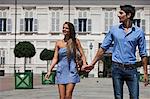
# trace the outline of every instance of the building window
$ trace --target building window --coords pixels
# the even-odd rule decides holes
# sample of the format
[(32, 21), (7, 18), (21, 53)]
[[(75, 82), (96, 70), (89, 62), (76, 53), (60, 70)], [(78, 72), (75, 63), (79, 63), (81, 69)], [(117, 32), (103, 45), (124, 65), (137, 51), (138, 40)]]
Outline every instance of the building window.
[(0, 32), (11, 32), (12, 25), (11, 24), (11, 19), (7, 18), (7, 14), (5, 10), (3, 11), (0, 10)]
[(133, 23), (134, 25), (142, 28), (143, 30), (144, 32), (145, 30), (145, 23), (146, 25), (145, 21), (143, 13), (144, 13), (143, 8), (136, 8), (135, 19), (134, 17)]
[(142, 28), (144, 32), (145, 30), (145, 19), (134, 19), (133, 22), (134, 25)]
[(5, 63), (5, 50), (4, 49), (0, 49), (0, 67), (4, 67), (3, 66)]
[(32, 32), (33, 30), (33, 18), (25, 18), (25, 32)]
[(74, 19), (74, 24), (76, 32), (91, 32), (91, 19)]
[(78, 19), (74, 19), (74, 24), (76, 32), (81, 32), (79, 33), (85, 32), (83, 33), (87, 32), (91, 32), (91, 26), (92, 22), (91, 19), (86, 18), (88, 17), (88, 14), (86, 10), (81, 11), (83, 10), (79, 11), (78, 14), (79, 18)]
[(142, 19), (141, 22), (141, 27), (145, 33), (145, 19)]
[(6, 32), (6, 18), (0, 18), (0, 32)]
[(38, 30), (38, 20), (35, 18), (34, 17), (33, 11), (34, 13), (33, 9), (30, 10), (24, 10), (25, 14), (25, 18), (20, 19), (20, 32), (37, 32)]
[(77, 31), (82, 32), (86, 32), (86, 25), (87, 19), (78, 19), (79, 25), (78, 23), (79, 27), (79, 30)]
[(146, 45), (147, 55), (150, 56), (150, 40), (146, 40)]
[(50, 15), (51, 25), (50, 23), (51, 27), (50, 25), (51, 29), (51, 32), (58, 34), (57, 33), (59, 34), (60, 32), (60, 23), (61, 19), (60, 21), (62, 10), (63, 12), (63, 7), (49, 7), (50, 13), (51, 17)]
[(105, 32), (108, 32), (110, 28), (111, 28), (114, 23), (114, 17), (113, 17), (115, 13), (116, 9), (114, 8), (103, 8), (104, 16), (104, 26)]
[(105, 31), (108, 31), (111, 27), (113, 24), (113, 12), (109, 11), (110, 12), (105, 12)]
[(29, 18), (23, 18), (25, 19), (20, 19), (20, 32), (37, 32), (38, 31), (38, 27), (37, 26), (38, 22), (37, 19)]
[(140, 27), (141, 19), (134, 19), (133, 22), (134, 25)]
[(60, 24), (60, 12), (58, 11), (53, 11), (52, 14), (52, 18), (51, 23), (52, 21), (51, 26), (52, 33), (53, 32), (59, 32), (60, 28), (59, 30)]

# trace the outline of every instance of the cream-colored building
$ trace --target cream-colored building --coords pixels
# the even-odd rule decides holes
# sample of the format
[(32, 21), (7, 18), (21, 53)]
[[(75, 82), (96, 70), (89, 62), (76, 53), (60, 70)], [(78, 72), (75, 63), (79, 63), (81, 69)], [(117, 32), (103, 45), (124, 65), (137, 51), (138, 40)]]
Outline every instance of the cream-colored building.
[[(148, 55), (150, 55), (150, 0), (125, 0), (127, 1), (122, 0), (0, 0), (0, 69), (4, 69), (6, 73), (14, 73), (14, 64), (18, 72), (23, 70), (24, 58), (16, 58), (16, 63), (15, 60), (13, 51), (15, 46), (15, 38), (17, 43), (21, 41), (30, 41), (35, 46), (36, 50), (36, 54), (33, 58), (27, 59), (27, 70), (33, 70), (34, 73), (41, 73), (42, 71), (46, 71), (46, 61), (40, 60), (39, 56), (41, 51), (45, 48), (50, 49), (54, 49), (55, 41), (63, 38), (62, 31), (62, 26), (65, 21), (69, 21), (73, 23), (75, 27), (77, 34), (77, 38), (79, 38), (84, 49), (85, 54), (87, 58), (88, 64), (94, 56), (99, 46), (111, 26), (119, 23), (118, 20), (117, 13), (119, 10), (120, 5), (126, 4), (130, 4), (136, 6), (135, 24), (140, 26), (145, 32), (146, 36), (146, 40)], [(101, 65), (96, 64), (95, 68), (89, 73), (97, 78), (98, 70), (98, 66), (102, 67), (102, 63)], [(16, 1), (17, 5), (15, 7), (15, 1)], [(138, 56), (138, 60), (140, 59)]]

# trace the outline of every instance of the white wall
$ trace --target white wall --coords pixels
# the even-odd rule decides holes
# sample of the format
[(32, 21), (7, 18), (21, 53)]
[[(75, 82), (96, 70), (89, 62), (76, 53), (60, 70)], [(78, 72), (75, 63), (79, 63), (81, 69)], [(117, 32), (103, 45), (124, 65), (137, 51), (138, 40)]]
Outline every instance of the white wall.
[[(35, 45), (36, 51), (36, 55), (33, 57), (32, 64), (26, 66), (31, 67), (27, 69), (33, 69), (33, 72), (36, 73), (41, 73), (42, 71), (46, 71), (46, 61), (43, 61), (39, 59), (39, 58), (40, 53), (44, 48), (53, 49), (55, 45), (55, 41), (63, 38), (63, 35), (62, 34), (58, 35), (52, 35), (48, 33), (51, 31), (51, 14), (48, 8), (51, 5), (47, 6), (36, 5), (36, 9), (35, 13), (37, 13), (37, 16), (33, 16), (38, 19), (38, 33), (36, 34), (31, 35), (19, 34), (20, 30), (20, 18), (23, 18), (23, 14), (22, 5), (18, 5), (17, 24), (17, 32), (18, 34), (16, 35), (17, 39), (17, 42), (25, 40), (30, 41)], [(81, 43), (84, 49), (85, 53), (86, 54), (88, 63), (92, 62), (91, 61), (91, 57), (93, 59), (95, 54), (98, 49), (98, 43), (102, 42), (105, 36), (105, 35), (101, 33), (104, 32), (104, 17), (101, 6), (91, 6), (90, 11), (88, 17), (92, 19), (92, 30), (91, 34), (83, 35), (77, 35), (77, 36), (81, 41)], [(9, 16), (8, 17), (12, 19), (12, 34), (0, 35), (0, 48), (6, 48), (7, 52), (6, 57), (6, 66), (5, 64), (6, 73), (11, 73), (13, 72), (14, 60), (14, 55), (13, 50), (15, 43), (14, 45), (15, 34), (14, 36), (15, 28), (15, 21), (14, 6), (10, 6)], [(60, 18), (61, 16), (60, 23), (60, 33), (62, 30), (62, 26), (65, 21), (68, 21), (68, 6), (63, 6), (63, 11), (61, 11), (61, 13)], [(146, 7), (145, 9), (144, 7), (145, 12), (146, 26), (146, 33), (149, 34), (150, 32), (150, 7)], [(78, 18), (76, 9), (77, 5), (74, 5), (71, 7), (71, 11), (70, 20), (73, 24), (74, 18)], [(24, 59), (22, 58), (17, 58), (16, 60), (17, 62), (16, 67), (17, 65), (17, 70), (20, 69), (22, 70), (23, 69)], [(94, 74), (95, 77), (97, 77), (97, 63), (95, 67), (90, 73), (90, 74)], [(93, 45), (92, 51), (90, 50), (89, 45), (91, 42)], [(117, 16), (114, 16), (115, 21), (117, 24), (118, 20)], [(85, 7), (90, 7), (90, 6), (86, 5), (88, 6), (82, 6)], [(119, 9), (117, 5), (116, 6), (118, 12), (118, 8)]]

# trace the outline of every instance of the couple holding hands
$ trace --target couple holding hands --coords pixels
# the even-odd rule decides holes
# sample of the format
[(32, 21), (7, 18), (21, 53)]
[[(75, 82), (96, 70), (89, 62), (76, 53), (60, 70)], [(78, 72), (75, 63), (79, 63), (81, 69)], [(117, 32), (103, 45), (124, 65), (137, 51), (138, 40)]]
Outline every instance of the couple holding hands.
[(49, 69), (46, 75), (45, 74), (45, 79), (48, 79), (54, 66), (57, 64), (56, 77), (55, 83), (58, 85), (59, 94), (59, 98), (62, 99), (72, 99), (72, 95), (75, 85), (80, 82), (80, 79), (77, 68), (77, 64), (76, 59), (77, 55), (77, 51), (79, 51), (81, 55), (81, 59), (83, 60), (83, 65), (81, 69), (82, 70), (88, 72), (90, 72), (94, 67), (94, 66), (98, 60), (102, 57), (105, 52), (113, 42), (114, 44), (112, 54), (112, 75), (114, 94), (114, 98), (117, 99), (123, 99), (123, 85), (125, 81), (126, 83), (129, 91), (130, 99), (139, 99), (139, 77), (136, 66), (136, 54), (135, 56), (136, 50), (137, 45), (139, 49), (139, 53), (143, 64), (144, 76), (144, 85), (147, 86), (148, 84), (147, 60), (147, 55), (146, 48), (145, 37), (144, 33), (142, 29), (132, 24), (135, 13), (135, 7), (134, 7), (130, 5), (122, 5), (124, 6), (120, 6), (120, 10), (118, 13), (118, 17), (120, 21), (119, 25), (112, 26), (109, 32), (104, 39), (102, 44), (91, 63), (87, 65), (86, 62), (86, 58), (84, 54), (83, 49), (80, 43), (80, 40), (76, 38), (76, 34), (75, 32), (74, 25), (73, 24), (69, 22), (65, 22), (63, 25), (63, 29), (62, 31), (64, 35), (64, 39), (60, 40), (57, 41), (55, 45), (55, 51), (54, 56)]

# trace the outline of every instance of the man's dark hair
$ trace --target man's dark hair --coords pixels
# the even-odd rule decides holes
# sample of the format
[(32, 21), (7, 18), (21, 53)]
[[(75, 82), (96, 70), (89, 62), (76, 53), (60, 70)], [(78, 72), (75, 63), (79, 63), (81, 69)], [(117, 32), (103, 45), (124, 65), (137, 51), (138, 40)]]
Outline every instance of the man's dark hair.
[(120, 8), (122, 10), (128, 15), (130, 12), (131, 14), (130, 20), (131, 19), (132, 21), (135, 15), (135, 7), (134, 7), (130, 5), (121, 5)]

